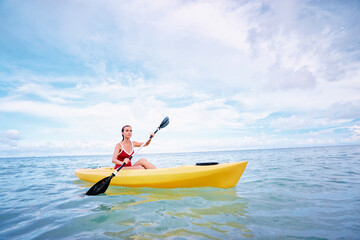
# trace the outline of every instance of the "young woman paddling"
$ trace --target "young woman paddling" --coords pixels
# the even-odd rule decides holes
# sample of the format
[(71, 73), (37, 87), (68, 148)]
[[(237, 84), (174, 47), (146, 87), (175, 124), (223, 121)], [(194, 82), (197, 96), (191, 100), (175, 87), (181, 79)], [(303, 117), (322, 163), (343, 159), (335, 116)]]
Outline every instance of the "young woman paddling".
[[(133, 153), (134, 155), (134, 147), (139, 147), (144, 143), (142, 142), (131, 141), (130, 139), (132, 136), (132, 127), (128, 125), (125, 125), (122, 129), (122, 134), (123, 138), (121, 142), (116, 144), (112, 159), (112, 161), (115, 165), (115, 169), (119, 167), (125, 162), (127, 164), (121, 169), (155, 169), (156, 167), (149, 162), (144, 158), (142, 158), (132, 165), (131, 161), (129, 158)], [(148, 146), (150, 143), (155, 134), (151, 133), (150, 135), (152, 136), (146, 143), (144, 146)]]

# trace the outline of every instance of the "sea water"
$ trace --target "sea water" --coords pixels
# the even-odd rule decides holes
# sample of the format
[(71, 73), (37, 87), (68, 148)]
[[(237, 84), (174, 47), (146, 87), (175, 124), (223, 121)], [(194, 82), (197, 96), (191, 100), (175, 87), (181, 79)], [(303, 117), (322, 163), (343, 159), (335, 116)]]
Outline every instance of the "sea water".
[(145, 157), (159, 167), (169, 167), (216, 161), (220, 163), (243, 161), (248, 161), (248, 165), (236, 187), (229, 189), (207, 188), (194, 188), (164, 189), (109, 187), (105, 195), (87, 196), (83, 194), (93, 185), (79, 180), (74, 174), (74, 169), (111, 166), (111, 156), (84, 156), (0, 158), (0, 239), (360, 239), (360, 146), (343, 146), (341, 147), (329, 147), (236, 151), (163, 154), (149, 154), (136, 157)]

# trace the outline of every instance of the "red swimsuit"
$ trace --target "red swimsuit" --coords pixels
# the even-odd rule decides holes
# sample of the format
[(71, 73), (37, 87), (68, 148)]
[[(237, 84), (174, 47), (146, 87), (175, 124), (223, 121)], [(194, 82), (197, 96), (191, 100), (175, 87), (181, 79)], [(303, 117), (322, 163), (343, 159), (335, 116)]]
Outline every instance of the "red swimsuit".
[[(122, 149), (118, 155), (117, 158), (119, 161), (123, 161), (126, 159), (124, 158), (129, 158), (130, 156), (134, 154), (134, 150), (133, 148), (131, 154), (128, 154), (124, 148), (120, 142), (120, 144)], [(131, 160), (123, 167), (131, 167), (131, 165), (132, 167)], [(115, 164), (115, 167), (114, 168), (116, 169), (122, 165)]]

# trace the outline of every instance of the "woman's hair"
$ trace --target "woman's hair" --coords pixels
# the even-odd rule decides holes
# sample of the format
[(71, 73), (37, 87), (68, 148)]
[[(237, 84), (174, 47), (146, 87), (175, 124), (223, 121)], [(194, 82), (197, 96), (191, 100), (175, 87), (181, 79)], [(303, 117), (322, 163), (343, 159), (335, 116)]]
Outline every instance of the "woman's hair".
[[(125, 125), (124, 127), (123, 125), (121, 132), (123, 133), (125, 128), (128, 127), (132, 127), (129, 125)], [(124, 140), (124, 136), (122, 133), (122, 142)]]

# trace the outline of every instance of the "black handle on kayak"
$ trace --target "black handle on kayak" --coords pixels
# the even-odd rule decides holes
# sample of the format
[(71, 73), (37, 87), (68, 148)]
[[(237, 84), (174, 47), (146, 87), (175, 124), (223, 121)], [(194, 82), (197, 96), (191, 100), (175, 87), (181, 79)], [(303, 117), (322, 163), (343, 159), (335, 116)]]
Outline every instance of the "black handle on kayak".
[(203, 162), (201, 163), (196, 163), (196, 166), (203, 166), (216, 165), (219, 163), (217, 162)]

